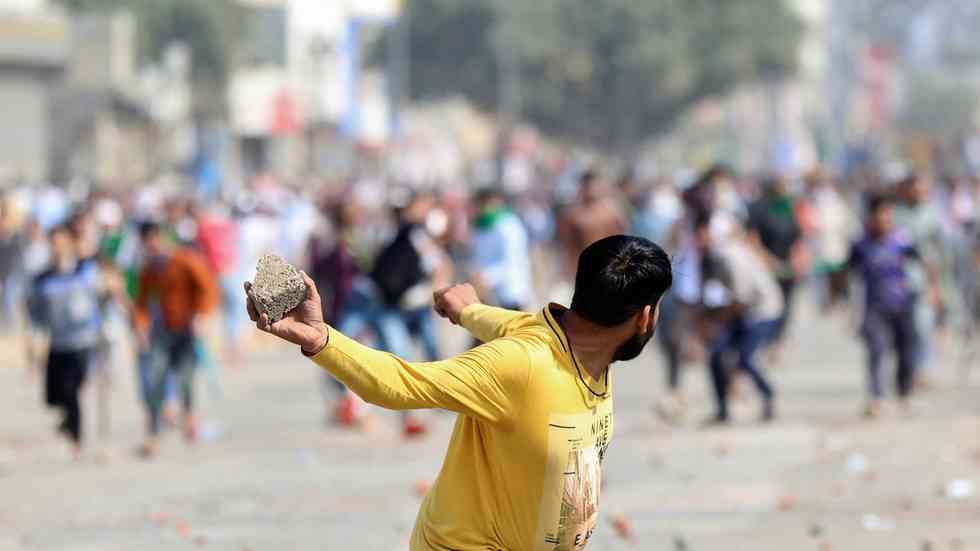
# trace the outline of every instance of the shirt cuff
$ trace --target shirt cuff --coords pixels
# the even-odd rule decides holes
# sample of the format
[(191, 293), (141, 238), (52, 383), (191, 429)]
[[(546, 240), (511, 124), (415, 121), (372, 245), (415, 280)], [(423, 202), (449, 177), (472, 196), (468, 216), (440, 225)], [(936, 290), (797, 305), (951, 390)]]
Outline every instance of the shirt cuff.
[(481, 311), (489, 307), (488, 305), (481, 303), (474, 303), (465, 307), (460, 314), (460, 325), (467, 330), (471, 325), (475, 318), (479, 313)]
[(315, 358), (321, 354), (325, 350), (329, 348), (331, 343), (332, 337), (335, 332), (330, 326), (324, 323), (323, 327), (326, 333), (326, 340), (323, 346), (319, 350), (312, 352), (308, 352), (301, 347), (301, 353), (305, 356), (311, 358)]

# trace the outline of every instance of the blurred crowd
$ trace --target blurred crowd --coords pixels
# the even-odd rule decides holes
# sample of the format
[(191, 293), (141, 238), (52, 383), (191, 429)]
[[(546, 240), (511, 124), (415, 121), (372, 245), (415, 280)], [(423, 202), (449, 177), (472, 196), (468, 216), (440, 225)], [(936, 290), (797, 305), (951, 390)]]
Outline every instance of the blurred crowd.
[[(215, 372), (239, 365), (245, 330), (242, 282), (251, 279), (258, 257), (270, 251), (306, 270), (320, 290), (327, 322), (345, 334), (406, 358), (435, 360), (445, 356), (431, 309), (432, 291), (455, 281), (472, 281), (484, 301), (508, 309), (535, 309), (550, 300), (568, 300), (579, 253), (592, 242), (612, 234), (629, 233), (655, 240), (674, 256), (676, 285), (660, 307), (657, 335), (669, 393), (658, 398), (655, 411), (670, 423), (682, 419), (687, 411), (681, 367), (703, 362), (714, 392), (715, 411), (708, 423), (729, 423), (729, 398), (743, 380), (758, 388), (763, 422), (776, 418), (778, 392), (766, 374), (766, 366), (779, 364), (792, 329), (794, 308), (802, 297), (814, 297), (827, 323), (853, 324), (866, 350), (867, 399), (862, 412), (871, 418), (882, 414), (885, 395), (894, 394), (903, 408), (913, 409), (912, 394), (929, 385), (929, 371), (942, 347), (963, 351), (965, 366), (980, 307), (977, 277), (980, 266), (980, 179), (890, 169), (846, 179), (818, 167), (798, 177), (738, 174), (719, 164), (706, 170), (640, 178), (627, 171), (615, 178), (594, 168), (548, 178), (516, 194), (493, 186), (410, 186), (368, 177), (314, 189), (260, 177), (232, 197), (199, 196), (178, 185), (150, 184), (124, 194), (31, 187), (8, 189), (0, 202), (0, 318), (4, 331), (26, 339), (30, 364), (43, 372), (45, 402), (64, 413), (59, 429), (79, 454), (84, 435), (78, 393), (87, 380), (96, 386), (100, 432), (109, 428), (106, 397), (114, 371), (131, 365), (138, 370), (147, 436), (139, 451), (148, 458), (158, 453), (160, 432), (173, 425), (192, 443), (201, 436), (194, 398), (199, 374), (216, 381)], [(323, 385), (328, 419), (347, 427), (359, 427), (368, 415), (366, 404), (324, 374)], [(403, 416), (404, 435), (413, 437), (427, 431), (423, 418)], [(220, 327), (220, 344), (203, 337), (208, 319)], [(888, 356), (895, 356), (894, 392), (884, 376)]]

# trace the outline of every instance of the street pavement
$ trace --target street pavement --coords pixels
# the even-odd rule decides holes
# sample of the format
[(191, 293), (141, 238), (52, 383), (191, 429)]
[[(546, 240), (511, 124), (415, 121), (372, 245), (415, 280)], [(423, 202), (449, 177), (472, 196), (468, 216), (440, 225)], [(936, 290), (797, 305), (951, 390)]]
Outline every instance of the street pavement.
[[(615, 366), (616, 431), (605, 460), (602, 517), (589, 549), (596, 551), (635, 549), (677, 551), (743, 550), (980, 551), (980, 366), (967, 383), (953, 357), (942, 357), (928, 376), (932, 387), (918, 399), (912, 416), (890, 407), (879, 421), (860, 418), (864, 385), (861, 348), (846, 320), (822, 321), (803, 304), (782, 361), (767, 368), (778, 390), (779, 420), (765, 427), (756, 422), (758, 404), (752, 386), (741, 384), (732, 428), (704, 429), (699, 425), (711, 412), (706, 372), (694, 364), (683, 372), (690, 407), (681, 423), (671, 426), (654, 415), (652, 405), (664, 395), (664, 370), (654, 350), (633, 363)], [(202, 381), (199, 392), (204, 418), (203, 442), (188, 448), (175, 430), (166, 436), (160, 458), (147, 463), (134, 455), (144, 426), (131, 365), (116, 366), (110, 401), (110, 434), (100, 438), (95, 421), (95, 385), (89, 383), (84, 397), (88, 447), (78, 463), (54, 434), (56, 417), (42, 407), (39, 381), (28, 374), (17, 339), (0, 341), (0, 550), (103, 551), (207, 549), (241, 551), (406, 549), (423, 488), (438, 472), (454, 418), (451, 413), (426, 413), (434, 430), (419, 441), (401, 439), (398, 415), (373, 409), (369, 432), (349, 432), (327, 424), (321, 375), (304, 357), (264, 336), (256, 336), (243, 351), (247, 360), (240, 369), (225, 371), (218, 383)], [(448, 348), (459, 348), (466, 340), (460, 329), (441, 327)]]

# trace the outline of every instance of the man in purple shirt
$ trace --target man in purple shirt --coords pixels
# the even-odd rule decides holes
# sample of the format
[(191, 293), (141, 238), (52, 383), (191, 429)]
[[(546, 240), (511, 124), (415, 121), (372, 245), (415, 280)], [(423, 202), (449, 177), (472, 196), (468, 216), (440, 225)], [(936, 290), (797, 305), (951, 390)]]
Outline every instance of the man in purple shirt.
[(887, 346), (894, 344), (898, 363), (896, 377), (899, 400), (904, 406), (911, 391), (915, 367), (915, 340), (914, 307), (918, 298), (913, 289), (907, 270), (910, 261), (918, 261), (919, 255), (911, 242), (895, 229), (894, 206), (891, 199), (884, 196), (875, 196), (870, 199), (868, 206), (868, 224), (865, 236), (852, 246), (849, 267), (859, 272), (865, 284), (865, 313), (861, 331), (867, 350), (870, 399), (865, 412), (867, 417), (879, 416), (883, 392), (880, 373), (882, 360)]

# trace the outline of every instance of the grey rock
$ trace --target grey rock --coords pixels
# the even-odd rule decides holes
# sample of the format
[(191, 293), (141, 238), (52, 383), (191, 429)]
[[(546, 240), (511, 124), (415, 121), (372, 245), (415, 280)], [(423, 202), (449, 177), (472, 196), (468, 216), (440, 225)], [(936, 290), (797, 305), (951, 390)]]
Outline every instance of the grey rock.
[(299, 271), (279, 256), (269, 254), (262, 257), (258, 262), (256, 275), (249, 291), (253, 302), (260, 314), (264, 313), (268, 315), (271, 322), (279, 321), (288, 313), (295, 308), (305, 299), (307, 291), (305, 283)]

